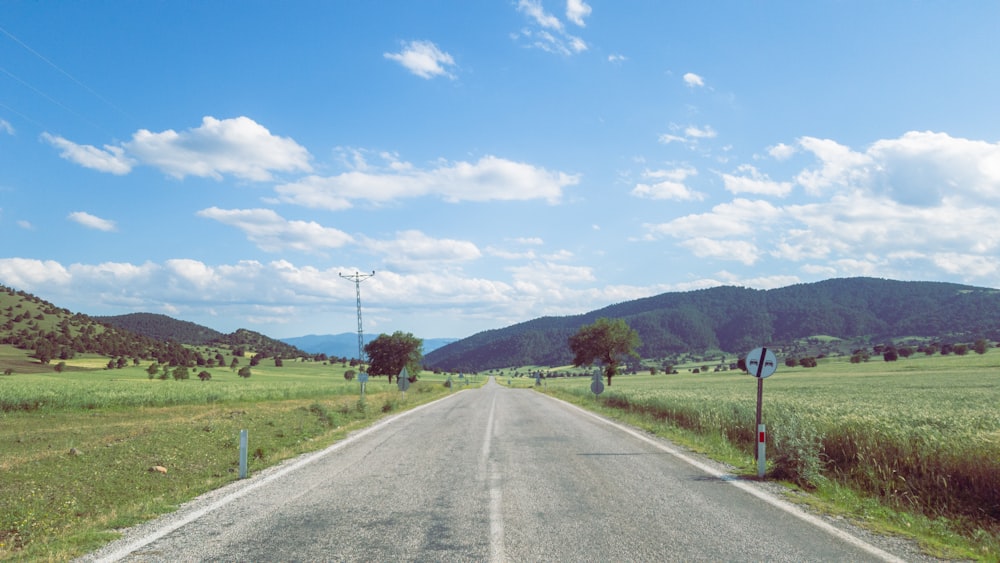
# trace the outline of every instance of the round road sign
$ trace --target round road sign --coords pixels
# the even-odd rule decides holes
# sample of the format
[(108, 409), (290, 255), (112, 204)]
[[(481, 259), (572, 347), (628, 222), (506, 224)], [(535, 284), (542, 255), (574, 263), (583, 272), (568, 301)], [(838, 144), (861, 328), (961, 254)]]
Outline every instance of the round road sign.
[(596, 395), (600, 395), (604, 390), (604, 386), (603, 382), (599, 379), (595, 378), (590, 387), (592, 392)]
[(748, 354), (745, 360), (748, 372), (751, 375), (760, 378), (765, 378), (771, 375), (776, 371), (777, 361), (776, 357), (773, 352), (765, 347), (760, 347), (753, 350)]

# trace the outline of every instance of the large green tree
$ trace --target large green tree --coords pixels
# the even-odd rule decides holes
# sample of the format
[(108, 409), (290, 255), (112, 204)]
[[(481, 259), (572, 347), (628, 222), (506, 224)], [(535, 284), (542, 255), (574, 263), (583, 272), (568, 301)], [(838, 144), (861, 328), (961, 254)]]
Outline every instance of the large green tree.
[(390, 335), (382, 334), (364, 346), (364, 350), (368, 357), (370, 362), (368, 373), (373, 376), (386, 375), (391, 383), (394, 377), (398, 375), (404, 366), (412, 377), (419, 373), (422, 356), (423, 341), (412, 334), (397, 331)]
[(591, 365), (596, 362), (603, 363), (603, 371), (609, 386), (611, 385), (612, 377), (617, 374), (617, 368), (620, 362), (629, 356), (638, 357), (636, 350), (642, 344), (638, 334), (622, 319), (600, 318), (592, 324), (582, 327), (578, 332), (569, 338), (569, 346), (574, 354), (574, 366)]

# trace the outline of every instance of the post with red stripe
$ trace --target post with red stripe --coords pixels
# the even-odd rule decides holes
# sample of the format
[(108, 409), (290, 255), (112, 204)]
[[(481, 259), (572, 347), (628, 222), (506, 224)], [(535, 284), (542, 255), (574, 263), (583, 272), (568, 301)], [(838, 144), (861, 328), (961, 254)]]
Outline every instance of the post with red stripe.
[(777, 361), (773, 352), (764, 346), (753, 350), (748, 354), (745, 361), (748, 373), (757, 378), (758, 385), (757, 390), (756, 420), (757, 434), (757, 446), (756, 455), (758, 467), (758, 477), (763, 478), (765, 473), (766, 461), (765, 449), (766, 441), (766, 431), (765, 426), (762, 422), (762, 411), (763, 379), (771, 375), (776, 371)]

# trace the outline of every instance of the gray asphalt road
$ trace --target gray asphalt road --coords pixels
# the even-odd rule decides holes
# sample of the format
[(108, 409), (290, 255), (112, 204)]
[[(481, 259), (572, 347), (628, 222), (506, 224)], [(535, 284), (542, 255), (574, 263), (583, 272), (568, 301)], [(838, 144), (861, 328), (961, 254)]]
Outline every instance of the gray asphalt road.
[(167, 561), (215, 560), (220, 561), (664, 561), (687, 560), (740, 561), (849, 561), (894, 560), (894, 556), (773, 497), (756, 484), (737, 481), (674, 449), (670, 444), (607, 421), (532, 391), (506, 389), (492, 382), (482, 389), (465, 391), (384, 422), (329, 449), (257, 475), (187, 504), (177, 513), (128, 531), (124, 538), (87, 557), (91, 560)]

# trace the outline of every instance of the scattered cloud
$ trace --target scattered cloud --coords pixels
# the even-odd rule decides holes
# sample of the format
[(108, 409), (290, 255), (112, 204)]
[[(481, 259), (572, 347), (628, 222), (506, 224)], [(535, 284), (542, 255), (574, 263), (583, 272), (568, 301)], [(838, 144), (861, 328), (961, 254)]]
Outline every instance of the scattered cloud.
[(226, 210), (214, 207), (198, 211), (198, 216), (210, 219), (238, 228), (246, 234), (248, 240), (265, 252), (280, 252), (284, 250), (292, 250), (308, 253), (314, 253), (343, 246), (354, 241), (353, 237), (337, 229), (326, 227), (312, 221), (289, 221), (271, 209), (234, 209)]
[(721, 174), (726, 190), (735, 194), (745, 193), (783, 197), (790, 193), (795, 185), (791, 182), (780, 182), (771, 180), (767, 174), (762, 173), (753, 166), (748, 164), (744, 164), (737, 167), (738, 175), (730, 174)]
[(593, 9), (587, 3), (582, 0), (567, 0), (566, 5), (566, 16), (568, 20), (581, 27), (585, 27), (585, 23), (584, 19), (590, 15)]
[(27, 230), (34, 230), (34, 227), (35, 228), (33, 224), (26, 220), (19, 220), (15, 223), (21, 228)]
[(388, 165), (377, 170), (364, 161), (363, 168), (330, 177), (309, 176), (295, 182), (279, 185), (276, 189), (282, 201), (313, 208), (340, 210), (352, 207), (356, 199), (378, 204), (404, 198), (427, 196), (437, 196), (449, 202), (472, 201), (506, 201), (542, 199), (554, 204), (561, 200), (563, 188), (579, 183), (579, 176), (560, 172), (554, 172), (528, 164), (487, 155), (474, 162), (445, 163), (433, 169), (421, 169), (394, 159), (393, 155), (382, 154), (382, 158), (387, 160)]
[(662, 134), (657, 138), (661, 144), (670, 144), (676, 142), (693, 147), (697, 146), (699, 141), (705, 139), (711, 139), (717, 137), (718, 133), (709, 125), (701, 127), (693, 125), (683, 126), (676, 124), (671, 124), (669, 128), (671, 132)]
[(0, 132), (6, 133), (10, 135), (15, 135), (15, 130), (13, 126), (6, 120), (0, 119)]
[(705, 83), (703, 77), (693, 73), (688, 72), (683, 75), (683, 80), (686, 86), (691, 88), (700, 87), (704, 87)]
[(307, 150), (289, 138), (274, 136), (267, 129), (246, 117), (220, 120), (206, 115), (199, 127), (179, 132), (168, 130), (157, 133), (142, 129), (133, 134), (132, 140), (118, 146), (106, 145), (102, 149), (89, 145), (80, 145), (48, 133), (42, 133), (42, 139), (61, 150), (61, 157), (85, 167), (118, 175), (128, 174), (138, 164), (153, 166), (168, 175), (180, 179), (189, 176), (206, 177), (221, 179), (226, 174), (245, 180), (258, 181), (269, 181), (274, 179), (272, 172), (311, 172), (310, 156)]
[(432, 238), (417, 230), (408, 230), (397, 233), (396, 238), (392, 240), (382, 240), (366, 239), (363, 244), (371, 251), (381, 255), (386, 264), (391, 267), (406, 270), (425, 269), (429, 267), (466, 262), (478, 259), (483, 255), (474, 243), (460, 240)]
[(125, 156), (123, 147), (105, 145), (103, 149), (88, 145), (80, 145), (72, 142), (60, 136), (52, 135), (48, 133), (42, 133), (41, 138), (54, 147), (61, 150), (60, 156), (65, 159), (87, 168), (118, 175), (125, 175), (131, 171), (135, 161)]
[(652, 199), (660, 199), (680, 201), (699, 201), (704, 199), (705, 195), (690, 188), (684, 183), (688, 178), (697, 175), (697, 170), (689, 166), (676, 167), (678, 168), (659, 170), (646, 170), (643, 174), (643, 178), (647, 182), (637, 183), (630, 194), (636, 197)]
[(702, 128), (692, 126), (688, 126), (684, 131), (687, 137), (696, 139), (709, 138), (714, 138), (717, 136), (717, 132), (710, 126), (706, 126)]
[(768, 148), (768, 154), (773, 158), (779, 161), (787, 160), (793, 156), (799, 150), (794, 146), (787, 145), (783, 143), (778, 143), (778, 144)]
[(402, 50), (397, 53), (384, 53), (385, 58), (396, 61), (412, 73), (422, 78), (428, 79), (439, 76), (454, 78), (454, 76), (448, 69), (457, 65), (451, 55), (443, 51), (431, 41), (412, 41), (404, 44)]
[[(519, 0), (517, 4), (517, 10), (529, 18), (530, 25), (511, 36), (516, 40), (527, 42), (532, 47), (567, 56), (580, 53), (588, 49), (587, 43), (581, 38), (567, 32), (563, 23), (559, 18), (545, 11), (539, 0)], [(582, 1), (576, 0), (570, 0), (567, 4), (567, 17), (579, 18), (579, 23), (571, 19), (578, 25), (583, 25), (583, 17), (589, 14), (590, 7)]]
[(619, 54), (613, 53), (608, 56), (607, 60), (614, 64), (619, 64), (627, 60), (626, 56)]
[(147, 165), (154, 166), (169, 175), (180, 179), (186, 176), (207, 177), (221, 180), (224, 173), (250, 181), (273, 181), (273, 172), (311, 172), (310, 153), (290, 138), (272, 135), (269, 130), (247, 117), (220, 120), (210, 116), (205, 116), (200, 127), (178, 133), (172, 130), (154, 133), (144, 129), (135, 133), (131, 141), (124, 145), (128, 152)]
[(86, 212), (79, 211), (68, 214), (68, 219), (88, 228), (108, 232), (115, 231), (116, 227), (115, 222), (110, 220), (100, 218)]

